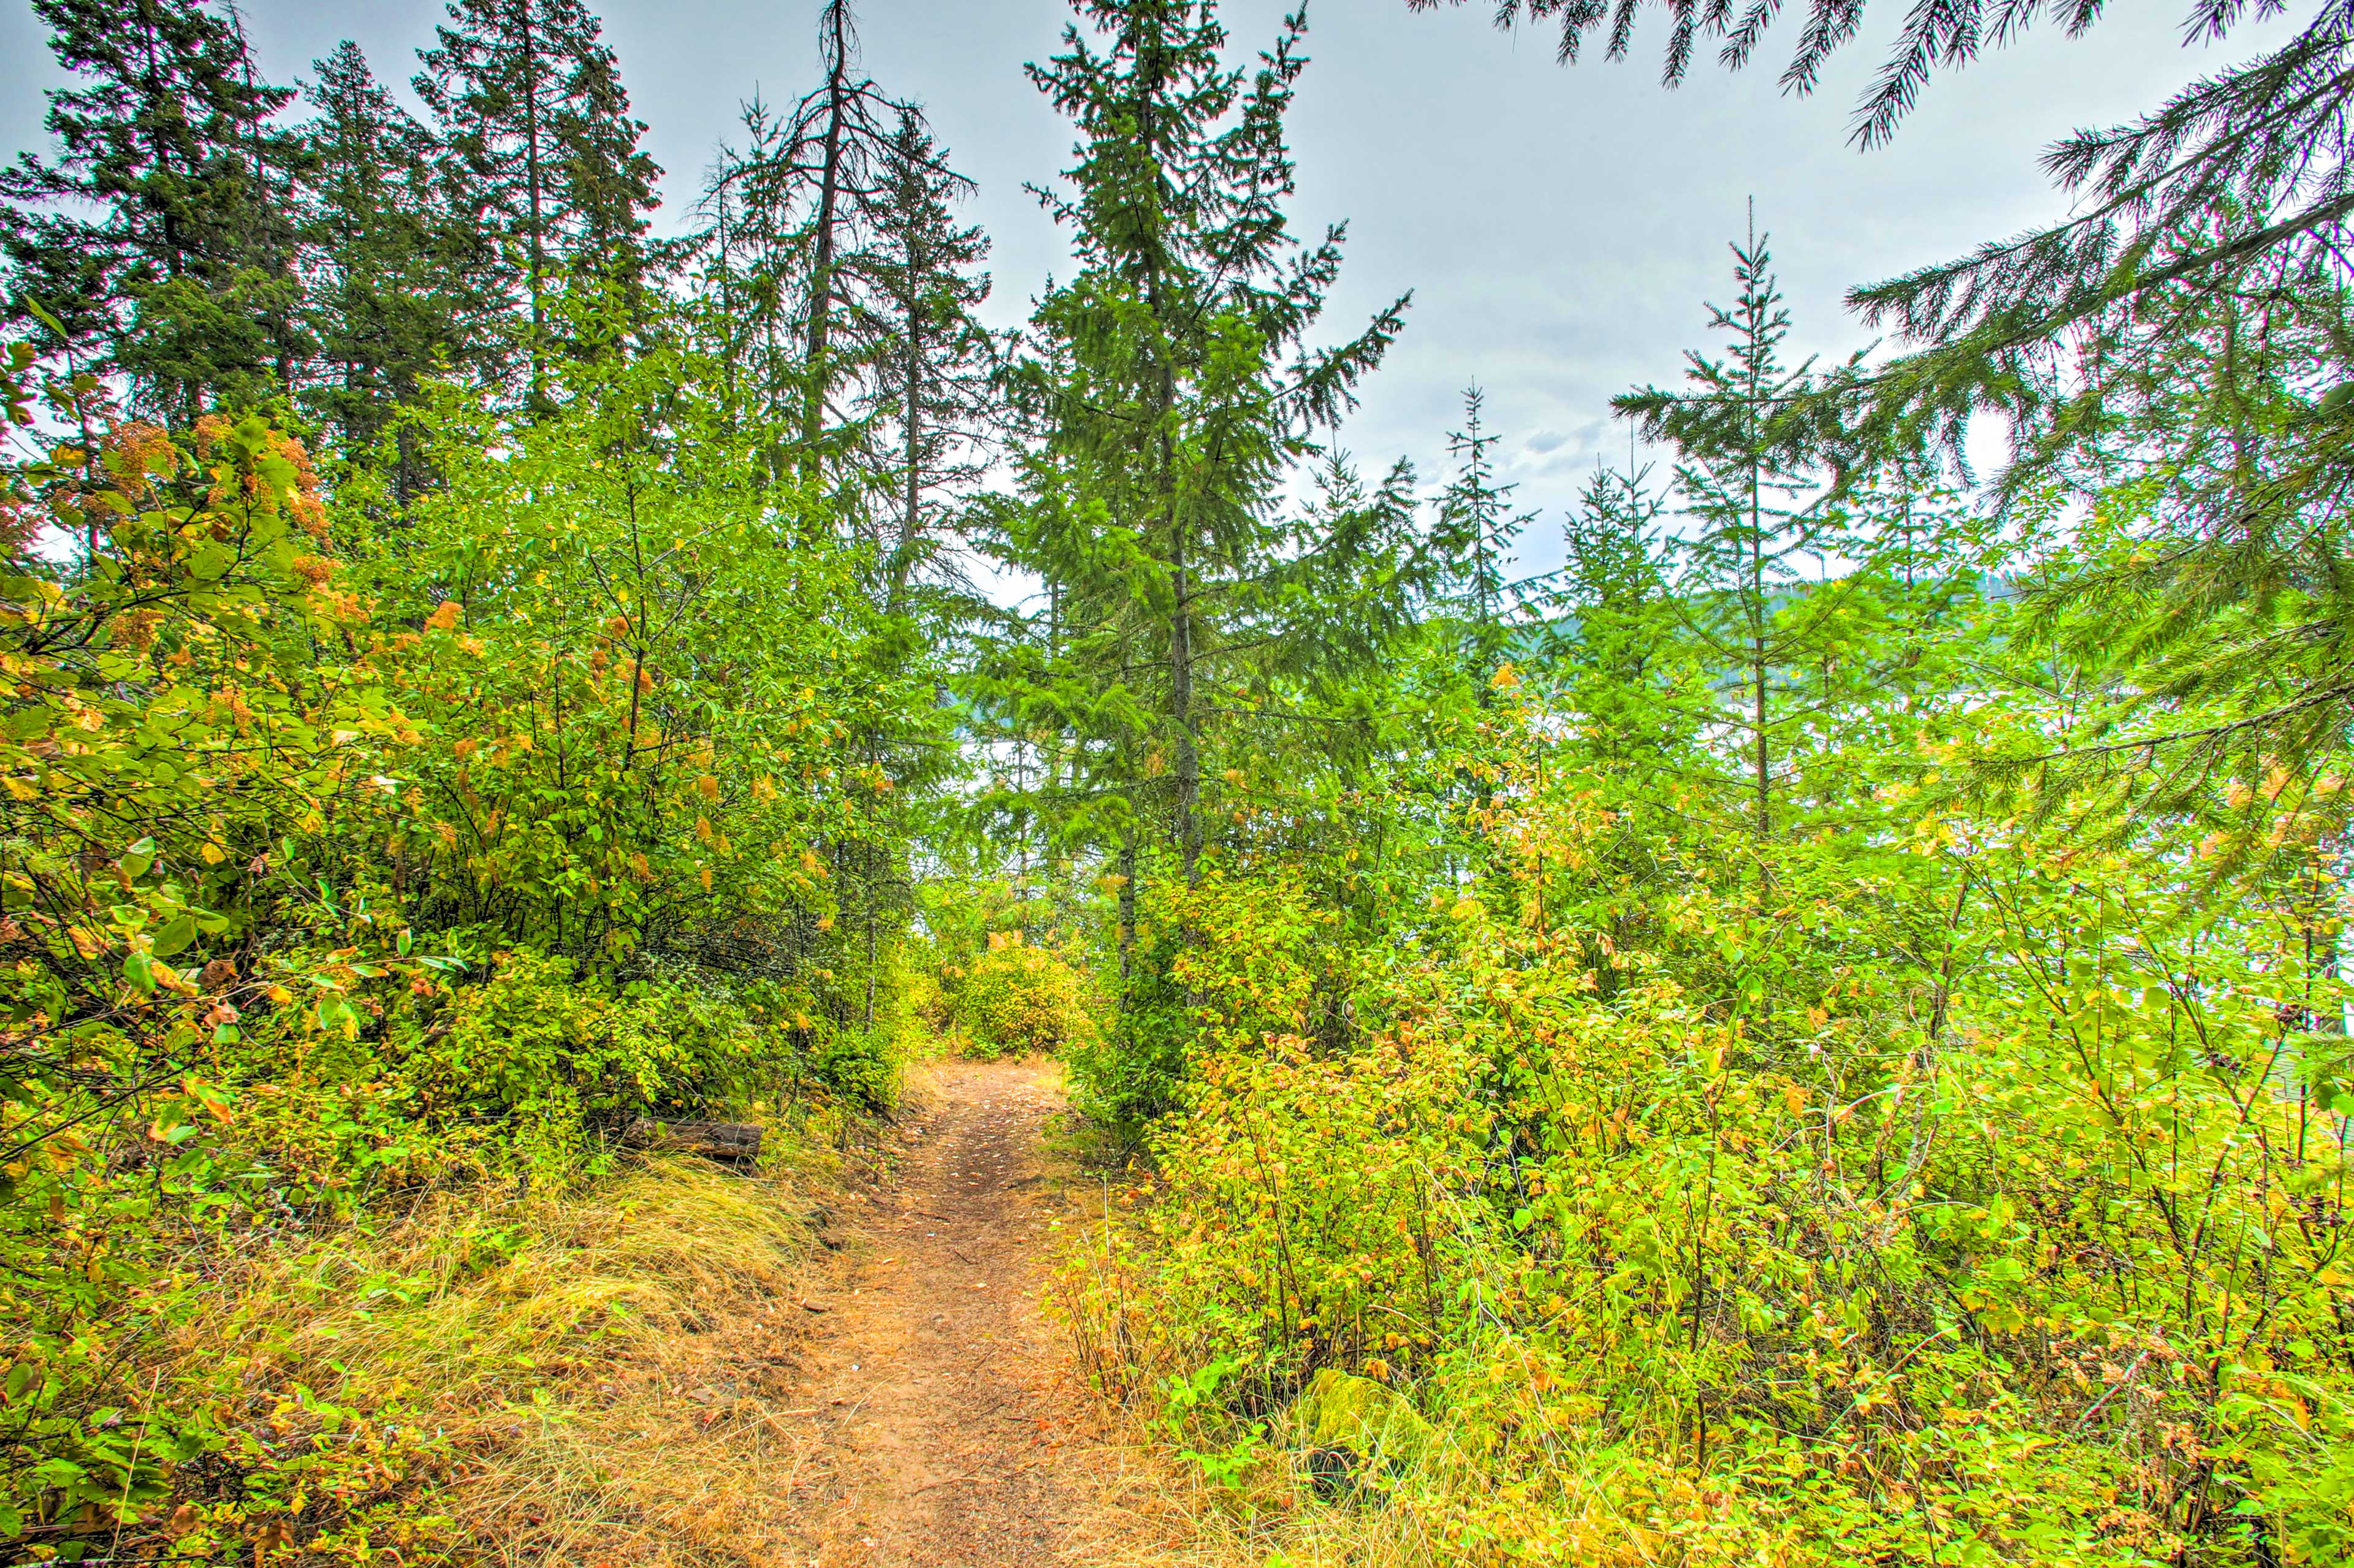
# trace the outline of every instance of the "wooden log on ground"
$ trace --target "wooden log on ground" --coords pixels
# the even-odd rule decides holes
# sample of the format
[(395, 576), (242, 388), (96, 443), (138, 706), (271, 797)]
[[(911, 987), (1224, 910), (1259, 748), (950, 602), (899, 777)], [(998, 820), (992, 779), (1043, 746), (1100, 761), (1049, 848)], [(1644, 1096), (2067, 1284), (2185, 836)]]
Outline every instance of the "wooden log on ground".
[(641, 1118), (628, 1129), (623, 1141), (631, 1147), (692, 1153), (720, 1160), (748, 1162), (758, 1160), (765, 1130), (758, 1125)]

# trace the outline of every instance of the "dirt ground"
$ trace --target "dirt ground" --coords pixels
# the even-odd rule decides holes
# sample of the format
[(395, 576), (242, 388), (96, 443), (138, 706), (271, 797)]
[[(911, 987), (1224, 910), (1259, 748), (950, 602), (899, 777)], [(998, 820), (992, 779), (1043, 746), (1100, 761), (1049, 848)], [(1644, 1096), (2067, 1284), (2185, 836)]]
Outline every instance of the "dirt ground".
[(832, 1281), (814, 1285), (801, 1303), (811, 1329), (797, 1357), (794, 1420), (811, 1423), (793, 1490), (811, 1563), (824, 1567), (1091, 1563), (1111, 1555), (1106, 1500), (1119, 1484), (1122, 1451), (1102, 1441), (1087, 1393), (1076, 1385), (1039, 1305), (1055, 1221), (1065, 1214), (1071, 1171), (1042, 1145), (1042, 1127), (1062, 1102), (1050, 1064), (943, 1062), (932, 1070), (893, 1179), (834, 1218), (842, 1247)]

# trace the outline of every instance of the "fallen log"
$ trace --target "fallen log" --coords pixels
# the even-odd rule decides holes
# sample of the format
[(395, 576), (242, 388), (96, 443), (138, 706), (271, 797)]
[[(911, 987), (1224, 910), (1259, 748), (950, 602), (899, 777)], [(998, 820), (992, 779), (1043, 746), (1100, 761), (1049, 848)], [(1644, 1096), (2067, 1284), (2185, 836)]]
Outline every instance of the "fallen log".
[(691, 1153), (716, 1160), (747, 1162), (758, 1160), (765, 1130), (758, 1125), (641, 1118), (630, 1127), (622, 1140), (631, 1147)]

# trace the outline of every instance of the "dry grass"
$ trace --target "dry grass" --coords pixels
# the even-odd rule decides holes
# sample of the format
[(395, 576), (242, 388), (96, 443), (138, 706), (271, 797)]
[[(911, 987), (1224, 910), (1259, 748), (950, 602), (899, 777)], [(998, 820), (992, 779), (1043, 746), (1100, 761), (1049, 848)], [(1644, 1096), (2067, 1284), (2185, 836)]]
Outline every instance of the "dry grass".
[[(304, 1431), (291, 1389), (416, 1434), (422, 1458), (368, 1499), (376, 1518), (446, 1519), (418, 1542), (432, 1555), (502, 1563), (769, 1564), (791, 1551), (794, 1479), (816, 1440), (800, 1431), (790, 1395), (794, 1347), (808, 1319), (797, 1304), (820, 1251), (815, 1224), (839, 1183), (823, 1161), (804, 1159), (798, 1169), (746, 1176), (691, 1160), (652, 1160), (570, 1192), (503, 1202), (475, 1193), (438, 1196), (396, 1222), (352, 1229), (290, 1254), (281, 1244), (221, 1271), (208, 1311), (174, 1335), (156, 1371), (165, 1380), (239, 1366), (253, 1394), (240, 1413), (255, 1430)], [(271, 1562), (324, 1561), (313, 1542), (354, 1519), (314, 1500)]]
[(1096, 1532), (1108, 1543), (1104, 1552), (1086, 1560), (1101, 1568), (1434, 1568), (1459, 1561), (1435, 1548), (1412, 1519), (1385, 1506), (1318, 1503), (1292, 1455), (1275, 1455), (1239, 1495), (1210, 1488), (1185, 1466), (1171, 1464), (1164, 1448), (1126, 1470), (1122, 1485), (1102, 1499), (1108, 1523)]

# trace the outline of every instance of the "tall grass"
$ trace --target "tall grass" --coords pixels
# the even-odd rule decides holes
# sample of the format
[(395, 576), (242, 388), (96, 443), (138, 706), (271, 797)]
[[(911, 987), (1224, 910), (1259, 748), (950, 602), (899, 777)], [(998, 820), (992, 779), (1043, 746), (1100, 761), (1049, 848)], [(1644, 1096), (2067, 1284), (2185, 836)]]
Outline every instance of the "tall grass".
[(691, 1160), (649, 1159), (567, 1192), (492, 1198), (478, 1191), (434, 1193), (408, 1210), (290, 1247), (283, 1240), (212, 1259), (213, 1286), (199, 1314), (173, 1325), (138, 1379), (152, 1388), (209, 1384), (219, 1392), (220, 1449), (185, 1467), (180, 1506), (127, 1531), (118, 1551), (264, 1562), (406, 1562), (756, 1563), (790, 1544), (792, 1483), (811, 1445), (793, 1429), (784, 1380), (803, 1317), (795, 1304), (814, 1250), (812, 1212), (833, 1186), (825, 1160), (803, 1155), (792, 1168), (742, 1175)]

